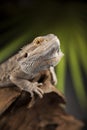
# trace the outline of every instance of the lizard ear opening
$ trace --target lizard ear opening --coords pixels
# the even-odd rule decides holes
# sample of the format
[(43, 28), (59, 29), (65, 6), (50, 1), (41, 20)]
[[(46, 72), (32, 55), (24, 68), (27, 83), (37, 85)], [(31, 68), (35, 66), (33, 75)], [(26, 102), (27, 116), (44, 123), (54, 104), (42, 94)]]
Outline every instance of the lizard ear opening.
[(28, 53), (25, 53), (24, 55), (25, 59), (28, 55)]
[(21, 61), (23, 59), (28, 57), (28, 53), (26, 53), (21, 56), (17, 58), (17, 61)]

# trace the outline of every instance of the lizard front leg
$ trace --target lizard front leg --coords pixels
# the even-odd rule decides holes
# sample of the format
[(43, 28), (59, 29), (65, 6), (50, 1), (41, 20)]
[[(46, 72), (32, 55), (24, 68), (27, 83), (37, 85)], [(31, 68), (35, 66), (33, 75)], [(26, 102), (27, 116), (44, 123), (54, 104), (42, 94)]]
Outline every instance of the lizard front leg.
[[(35, 82), (31, 82), (25, 77), (27, 77), (26, 74), (25, 74), (21, 72), (21, 73), (16, 71), (15, 73), (15, 71), (11, 73), (10, 78), (11, 82), (15, 84), (17, 86), (22, 90), (29, 92), (31, 95), (31, 97), (33, 97), (35, 92), (40, 98), (42, 98), (44, 93), (43, 92), (41, 88), (38, 87), (42, 85), (42, 83)], [(20, 74), (21, 74), (21, 75), (20, 76)]]
[(57, 83), (57, 79), (56, 74), (54, 68), (55, 67), (50, 67), (50, 71), (52, 80), (52, 82), (55, 86)]

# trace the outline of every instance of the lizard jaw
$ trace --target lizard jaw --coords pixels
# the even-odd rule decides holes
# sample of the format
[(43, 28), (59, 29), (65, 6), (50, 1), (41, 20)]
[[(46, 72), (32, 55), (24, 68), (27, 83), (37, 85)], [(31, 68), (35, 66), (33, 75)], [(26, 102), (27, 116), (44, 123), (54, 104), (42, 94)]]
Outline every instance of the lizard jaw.
[(47, 63), (49, 67), (53, 66), (54, 67), (58, 64), (64, 55), (63, 52), (59, 51), (59, 52), (56, 51), (51, 57), (44, 60), (45, 61), (42, 61)]
[(59, 51), (58, 54), (56, 51), (55, 55), (56, 56), (52, 58), (53, 62), (53, 66), (56, 66), (60, 61), (64, 55), (63, 52)]

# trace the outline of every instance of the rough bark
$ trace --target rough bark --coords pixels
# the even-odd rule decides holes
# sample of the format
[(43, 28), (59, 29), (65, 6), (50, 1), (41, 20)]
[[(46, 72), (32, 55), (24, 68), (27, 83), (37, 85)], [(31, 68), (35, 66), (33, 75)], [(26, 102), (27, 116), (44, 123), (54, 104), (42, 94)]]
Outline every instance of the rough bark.
[(76, 119), (72, 116), (67, 114), (64, 109), (65, 102), (65, 98), (64, 97), (52, 84), (50, 80), (43, 81), (44, 83), (42, 87), (42, 88), (45, 94), (44, 95), (42, 99), (40, 99), (36, 94), (31, 100), (30, 94), (26, 92), (21, 92), (14, 87), (8, 88), (4, 88), (0, 89), (0, 130), (78, 130), (82, 128), (83, 124), (82, 122)]

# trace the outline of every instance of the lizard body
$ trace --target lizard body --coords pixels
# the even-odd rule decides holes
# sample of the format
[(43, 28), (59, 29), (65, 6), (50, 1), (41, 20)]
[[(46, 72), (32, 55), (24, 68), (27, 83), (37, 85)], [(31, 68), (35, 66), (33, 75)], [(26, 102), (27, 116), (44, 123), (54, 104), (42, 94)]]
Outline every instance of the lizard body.
[(60, 49), (60, 44), (59, 40), (56, 35), (51, 34), (49, 34), (45, 36), (41, 36), (34, 39), (31, 44), (29, 44), (22, 48), (22, 50), (18, 53), (0, 65), (0, 87), (9, 86), (13, 84), (20, 88), (22, 90), (26, 90), (24, 91), (30, 92), (30, 93), (32, 97), (34, 92), (40, 96), (38, 97), (42, 97), (43, 95), (43, 91), (41, 90), (39, 86), (43, 84), (42, 83), (34, 82), (32, 82), (32, 78), (33, 79), (41, 75), (41, 72), (48, 70), (49, 70), (52, 76), (52, 78), (55, 85), (56, 81), (56, 78), (54, 70), (54, 68), (58, 63), (61, 59), (63, 55), (63, 54)]

